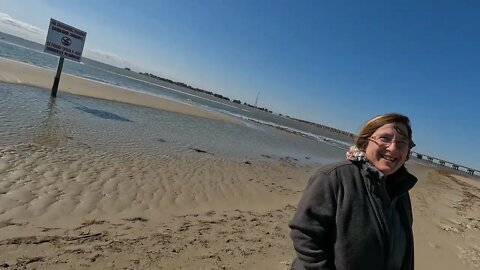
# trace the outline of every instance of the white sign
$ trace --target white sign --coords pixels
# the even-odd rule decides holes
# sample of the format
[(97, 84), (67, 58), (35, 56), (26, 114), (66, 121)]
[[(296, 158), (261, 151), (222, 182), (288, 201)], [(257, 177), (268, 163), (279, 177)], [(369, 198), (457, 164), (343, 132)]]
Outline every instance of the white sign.
[(66, 58), (76, 61), (80, 62), (85, 41), (87, 33), (83, 31), (61, 22), (53, 19), (51, 19), (44, 49), (44, 51), (50, 53)]

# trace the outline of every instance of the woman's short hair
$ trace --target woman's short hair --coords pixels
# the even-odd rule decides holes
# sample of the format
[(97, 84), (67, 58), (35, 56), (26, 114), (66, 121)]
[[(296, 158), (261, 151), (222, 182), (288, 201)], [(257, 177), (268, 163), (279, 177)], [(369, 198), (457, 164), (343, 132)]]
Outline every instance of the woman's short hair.
[[(388, 113), (386, 114), (378, 115), (365, 123), (362, 127), (360, 131), (357, 135), (355, 140), (355, 144), (360, 151), (365, 151), (368, 144), (370, 138), (375, 131), (382, 126), (386, 124), (394, 123), (395, 125), (395, 129), (401, 134), (408, 137), (410, 145), (409, 146), (410, 149), (415, 146), (412, 139), (412, 131), (409, 118), (401, 114), (395, 113)], [(403, 124), (407, 129), (408, 134), (402, 134), (404, 133), (396, 124)], [(409, 153), (410, 156), (410, 150)]]

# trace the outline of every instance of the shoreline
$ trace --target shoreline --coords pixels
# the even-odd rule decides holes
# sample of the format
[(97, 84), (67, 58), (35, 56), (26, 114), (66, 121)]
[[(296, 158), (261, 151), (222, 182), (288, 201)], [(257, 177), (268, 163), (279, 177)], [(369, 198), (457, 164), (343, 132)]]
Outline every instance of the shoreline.
[[(184, 103), (163, 98), (153, 95), (97, 81), (91, 79), (83, 78), (62, 72), (57, 95), (61, 95), (61, 91), (77, 95), (108, 100), (153, 108), (187, 115), (205, 118), (213, 120), (224, 121), (231, 123), (241, 123), (241, 121), (233, 117), (223, 114)], [(27, 85), (40, 88), (47, 91), (50, 91), (56, 72), (48, 69), (4, 58), (0, 58), (0, 81), (8, 83)]]
[[(157, 109), (197, 117), (237, 124), (242, 124), (241, 120), (230, 115), (188, 104), (180, 101), (176, 101), (156, 96), (152, 94), (137, 91), (86, 78), (79, 77), (71, 74), (63, 73), (59, 85), (59, 96), (63, 92), (70, 93), (76, 95), (90, 97)], [(49, 92), (55, 76), (55, 71), (25, 63), (5, 58), (0, 57), (0, 81), (2, 82), (37, 87)], [(345, 146), (344, 142), (302, 132), (289, 128), (278, 125), (273, 125), (259, 120), (247, 118), (247, 120), (260, 124), (273, 127), (279, 130), (304, 137), (308, 137), (323, 142), (333, 145), (338, 145), (341, 149)], [(458, 170), (480, 178), (479, 170), (474, 169), (451, 162), (446, 162), (450, 166), (442, 165), (451, 170), (455, 170), (455, 165)], [(423, 162), (428, 160), (426, 158), (430, 157), (432, 163), (437, 164), (442, 160), (431, 156), (412, 151), (412, 158), (416, 158), (419, 154)], [(160, 87), (170, 87), (157, 85), (148, 81), (143, 82)]]

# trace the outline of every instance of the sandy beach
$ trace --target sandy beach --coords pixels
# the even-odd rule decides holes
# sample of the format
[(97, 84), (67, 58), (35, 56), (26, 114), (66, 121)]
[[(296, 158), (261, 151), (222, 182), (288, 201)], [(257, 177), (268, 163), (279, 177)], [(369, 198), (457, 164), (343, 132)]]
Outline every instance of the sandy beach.
[[(319, 165), (303, 165), (289, 158), (272, 158), (264, 160), (240, 160), (227, 158), (200, 152), (147, 155), (140, 153), (114, 153), (85, 146), (57, 145), (27, 142), (0, 146), (0, 269), (288, 269), (294, 254), (287, 225), (309, 178)], [(407, 168), (420, 179), (411, 193), (414, 215), (415, 255), (416, 269), (480, 269), (480, 182), (477, 177), (462, 176), (445, 169), (430, 168), (409, 161)], [(63, 74), (60, 91), (81, 95), (124, 102), (216, 120), (233, 121), (230, 117), (185, 104), (133, 92), (109, 85)], [(0, 81), (31, 85), (49, 89), (54, 72), (8, 60), (0, 59)]]

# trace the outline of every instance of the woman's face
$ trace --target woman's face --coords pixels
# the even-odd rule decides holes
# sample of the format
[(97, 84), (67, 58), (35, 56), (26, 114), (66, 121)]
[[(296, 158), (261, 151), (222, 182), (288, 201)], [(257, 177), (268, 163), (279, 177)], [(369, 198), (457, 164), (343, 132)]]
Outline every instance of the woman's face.
[[(380, 127), (374, 132), (370, 138), (365, 151), (366, 156), (373, 165), (386, 176), (394, 173), (404, 164), (407, 159), (409, 149), (410, 141), (407, 135), (408, 134), (406, 126), (402, 124), (389, 123)], [(401, 132), (397, 131), (398, 128)]]

